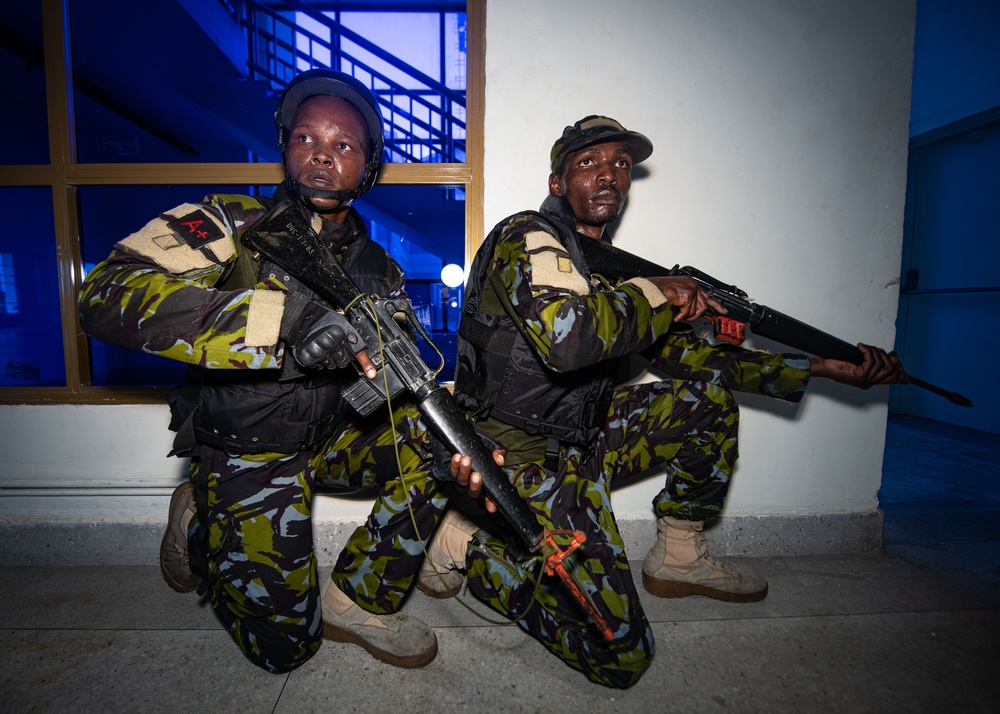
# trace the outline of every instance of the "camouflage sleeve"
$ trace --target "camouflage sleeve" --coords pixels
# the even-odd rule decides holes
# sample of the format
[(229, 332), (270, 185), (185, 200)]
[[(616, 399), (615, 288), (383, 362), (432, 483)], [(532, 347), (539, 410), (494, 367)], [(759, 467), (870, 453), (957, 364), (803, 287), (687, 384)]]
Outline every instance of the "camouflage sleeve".
[(809, 360), (805, 355), (791, 354), (778, 354), (748, 349), (722, 343), (713, 343), (696, 336), (690, 326), (676, 329), (659, 343), (647, 354), (653, 368), (672, 378), (716, 383), (731, 390), (761, 394), (795, 402), (801, 400), (809, 380)]
[(639, 281), (630, 281), (615, 288), (594, 289), (576, 268), (550, 226), (531, 216), (521, 216), (512, 221), (497, 244), (493, 266), (518, 317), (521, 331), (533, 344), (538, 354), (548, 367), (557, 372), (576, 370), (606, 360), (642, 351), (670, 329), (673, 312), (660, 293)]
[(283, 350), (279, 337), (286, 296), (281, 290), (255, 289), (220, 291), (213, 287), (236, 256), (234, 231), (225, 214), (206, 204), (185, 204), (150, 221), (144, 228), (119, 242), (107, 259), (93, 268), (82, 284), (79, 301), (81, 324), (87, 333), (102, 341), (210, 368), (261, 369), (279, 368)]

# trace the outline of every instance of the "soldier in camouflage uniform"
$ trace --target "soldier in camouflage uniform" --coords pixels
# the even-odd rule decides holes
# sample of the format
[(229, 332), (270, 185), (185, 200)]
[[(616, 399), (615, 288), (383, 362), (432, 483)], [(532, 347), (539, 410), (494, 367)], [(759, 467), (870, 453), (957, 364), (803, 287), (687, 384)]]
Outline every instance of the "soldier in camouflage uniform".
[[(117, 244), (109, 257), (90, 272), (79, 295), (83, 329), (98, 339), (189, 363), (188, 377), (170, 399), (176, 455), (191, 457), (190, 481), (176, 488), (161, 549), (161, 570), (171, 588), (207, 594), (220, 620), (251, 661), (272, 672), (291, 671), (315, 654), (324, 638), (359, 644), (379, 659), (400, 666), (420, 666), (434, 659), (438, 645), (433, 631), (417, 619), (395, 614), (413, 581), (429, 537), (446, 502), (450, 484), (432, 479), (431, 440), (415, 406), (400, 399), (391, 415), (384, 408), (362, 419), (348, 409), (340, 391), (359, 376), (347, 367), (355, 359), (370, 378), (376, 373), (364, 345), (341, 313), (320, 302), (305, 285), (244, 247), (240, 237), (270, 211), (292, 203), (368, 294), (405, 297), (402, 269), (366, 235), (364, 223), (350, 203), (375, 183), (383, 144), (381, 115), (373, 95), (354, 78), (326, 69), (299, 74), (282, 96), (275, 118), (288, 178), (267, 202), (250, 196), (216, 195), (166, 212)], [(348, 540), (321, 599), (310, 514), (317, 485), (346, 489), (379, 487), (373, 512)], [(469, 460), (456, 455), (450, 473), (478, 496), (478, 475), (469, 474)]]
[[(557, 578), (540, 576), (537, 560), (525, 559), (511, 539), (480, 530), (449, 510), (435, 537), (417, 585), (441, 598), (459, 590), (464, 569), (472, 594), (513, 619), (562, 659), (596, 682), (613, 687), (631, 687), (648, 666), (654, 647), (611, 508), (610, 489), (625, 476), (657, 468), (666, 469), (666, 487), (653, 499), (660, 537), (643, 563), (643, 585), (656, 596), (679, 597), (697, 593), (729, 601), (750, 602), (766, 596), (767, 582), (745, 564), (718, 561), (707, 553), (701, 525), (720, 514), (737, 457), (738, 408), (730, 390), (747, 391), (798, 402), (813, 375), (864, 387), (896, 380), (900, 370), (898, 358), (862, 345), (866, 360), (861, 366), (791, 354), (772, 354), (702, 341), (687, 326), (710, 309), (725, 310), (687, 277), (637, 278), (613, 284), (587, 270), (578, 242), (605, 238), (604, 227), (619, 216), (630, 187), (631, 167), (652, 154), (649, 139), (605, 117), (589, 116), (566, 129), (553, 148), (549, 193), (539, 212), (522, 212), (500, 222), (484, 243), (471, 268), (461, 326), (455, 396), (481, 428), (507, 448), (506, 465), (513, 481), (547, 528), (583, 531), (587, 542), (573, 555), (579, 579), (612, 630), (613, 639), (605, 640)], [(642, 355), (665, 380), (621, 387), (614, 381), (619, 364), (629, 355)]]

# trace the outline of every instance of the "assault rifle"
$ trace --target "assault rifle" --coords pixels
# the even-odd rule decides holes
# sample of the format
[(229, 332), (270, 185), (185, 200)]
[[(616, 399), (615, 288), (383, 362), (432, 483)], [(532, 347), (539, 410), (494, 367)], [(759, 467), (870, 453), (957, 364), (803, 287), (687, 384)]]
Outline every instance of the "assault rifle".
[[(693, 267), (676, 265), (668, 269), (600, 240), (586, 239), (579, 241), (590, 271), (610, 279), (621, 280), (637, 277), (687, 276), (693, 279), (713, 298), (723, 305), (727, 312), (722, 315), (710, 309), (704, 317), (713, 325), (716, 339), (735, 345), (743, 344), (747, 327), (754, 333), (788, 346), (820, 357), (845, 361), (858, 365), (863, 362), (863, 354), (856, 346), (769, 307), (752, 302), (746, 292), (733, 285), (727, 284)], [(901, 380), (932, 392), (962, 406), (972, 406), (972, 402), (962, 395), (948, 391), (904, 373)]]
[(471, 456), (473, 469), (483, 476), (483, 490), (508, 520), (531, 551), (539, 550), (543, 540), (543, 529), (507, 477), (494, 461), (492, 455), (450, 393), (436, 382), (434, 372), (424, 362), (417, 347), (393, 317), (399, 313), (430, 342), (407, 300), (366, 296), (329, 249), (319, 241), (296, 205), (291, 202), (270, 212), (242, 236), (244, 244), (283, 267), (313, 290), (330, 305), (342, 308), (346, 317), (361, 335), (378, 372), (375, 379), (360, 377), (345, 390), (343, 396), (359, 414), (366, 415), (405, 390), (414, 396), (421, 412), (435, 433), (452, 452)]
[[(484, 493), (496, 506), (532, 553), (544, 549), (546, 573), (559, 575), (608, 640), (613, 635), (590, 599), (563, 565), (563, 559), (586, 539), (583, 533), (545, 530), (502, 470), (494, 463), (492, 454), (450, 392), (436, 383), (436, 372), (426, 365), (417, 347), (393, 316), (402, 313), (408, 322), (429, 344), (433, 344), (416, 317), (408, 299), (392, 299), (366, 295), (327, 247), (319, 241), (296, 205), (290, 202), (271, 211), (242, 236), (243, 243), (258, 254), (262, 254), (294, 275), (331, 306), (340, 307), (351, 324), (361, 335), (378, 374), (373, 380), (361, 375), (343, 393), (344, 398), (362, 415), (366, 415), (405, 390), (413, 395), (424, 418), (450, 452), (471, 456), (473, 470), (481, 473)], [(574, 537), (568, 546), (561, 547), (553, 540), (555, 535)]]

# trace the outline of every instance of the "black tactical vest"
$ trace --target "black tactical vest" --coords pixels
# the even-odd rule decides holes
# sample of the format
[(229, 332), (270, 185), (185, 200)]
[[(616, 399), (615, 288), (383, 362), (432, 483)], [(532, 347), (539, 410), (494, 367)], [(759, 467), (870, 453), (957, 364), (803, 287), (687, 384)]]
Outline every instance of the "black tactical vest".
[[(212, 369), (190, 366), (183, 382), (171, 395), (171, 428), (178, 432), (172, 454), (189, 455), (196, 444), (204, 444), (234, 455), (270, 452), (289, 454), (305, 448), (315, 449), (332, 434), (344, 415), (347, 405), (341, 397), (341, 390), (359, 376), (352, 368), (302, 371), (287, 352), (281, 370), (246, 370)], [(386, 295), (393, 289), (388, 283), (388, 258), (382, 247), (367, 237), (362, 218), (352, 209), (347, 223), (357, 234), (341, 256), (342, 263), (366, 294)], [(314, 292), (274, 264), (264, 259), (258, 266), (236, 235), (238, 257), (217, 288), (224, 290), (243, 290), (251, 288), (272, 274), (292, 292), (299, 292), (311, 299), (318, 299)], [(253, 224), (240, 226), (240, 235)]]
[(503, 221), (489, 234), (474, 260), (468, 282), (459, 333), (455, 389), (456, 400), (466, 410), (478, 416), (494, 418), (532, 434), (587, 448), (592, 442), (603, 424), (609, 407), (616, 362), (612, 361), (565, 373), (557, 373), (547, 368), (526, 337), (519, 333), (513, 308), (499, 279), (491, 270), (496, 243), (511, 220), (518, 216), (533, 215), (555, 230), (576, 268), (589, 281), (590, 275), (582, 256), (571, 211), (567, 216), (568, 206), (558, 205), (547, 199), (542, 213), (530, 212), (516, 214)]

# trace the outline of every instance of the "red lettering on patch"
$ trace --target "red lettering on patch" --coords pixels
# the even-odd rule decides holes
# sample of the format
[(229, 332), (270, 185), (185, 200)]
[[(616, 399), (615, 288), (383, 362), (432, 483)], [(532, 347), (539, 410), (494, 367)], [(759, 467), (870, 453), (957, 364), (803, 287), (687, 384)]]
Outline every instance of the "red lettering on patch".
[(224, 235), (219, 226), (212, 221), (206, 213), (201, 210), (197, 210), (180, 217), (163, 216), (168, 220), (168, 225), (182, 240), (195, 249), (200, 249), (209, 243), (220, 238)]
[(208, 232), (198, 230), (198, 227), (202, 224), (201, 220), (181, 222), (180, 225), (188, 227), (189, 232), (199, 239), (204, 239), (208, 237)]

